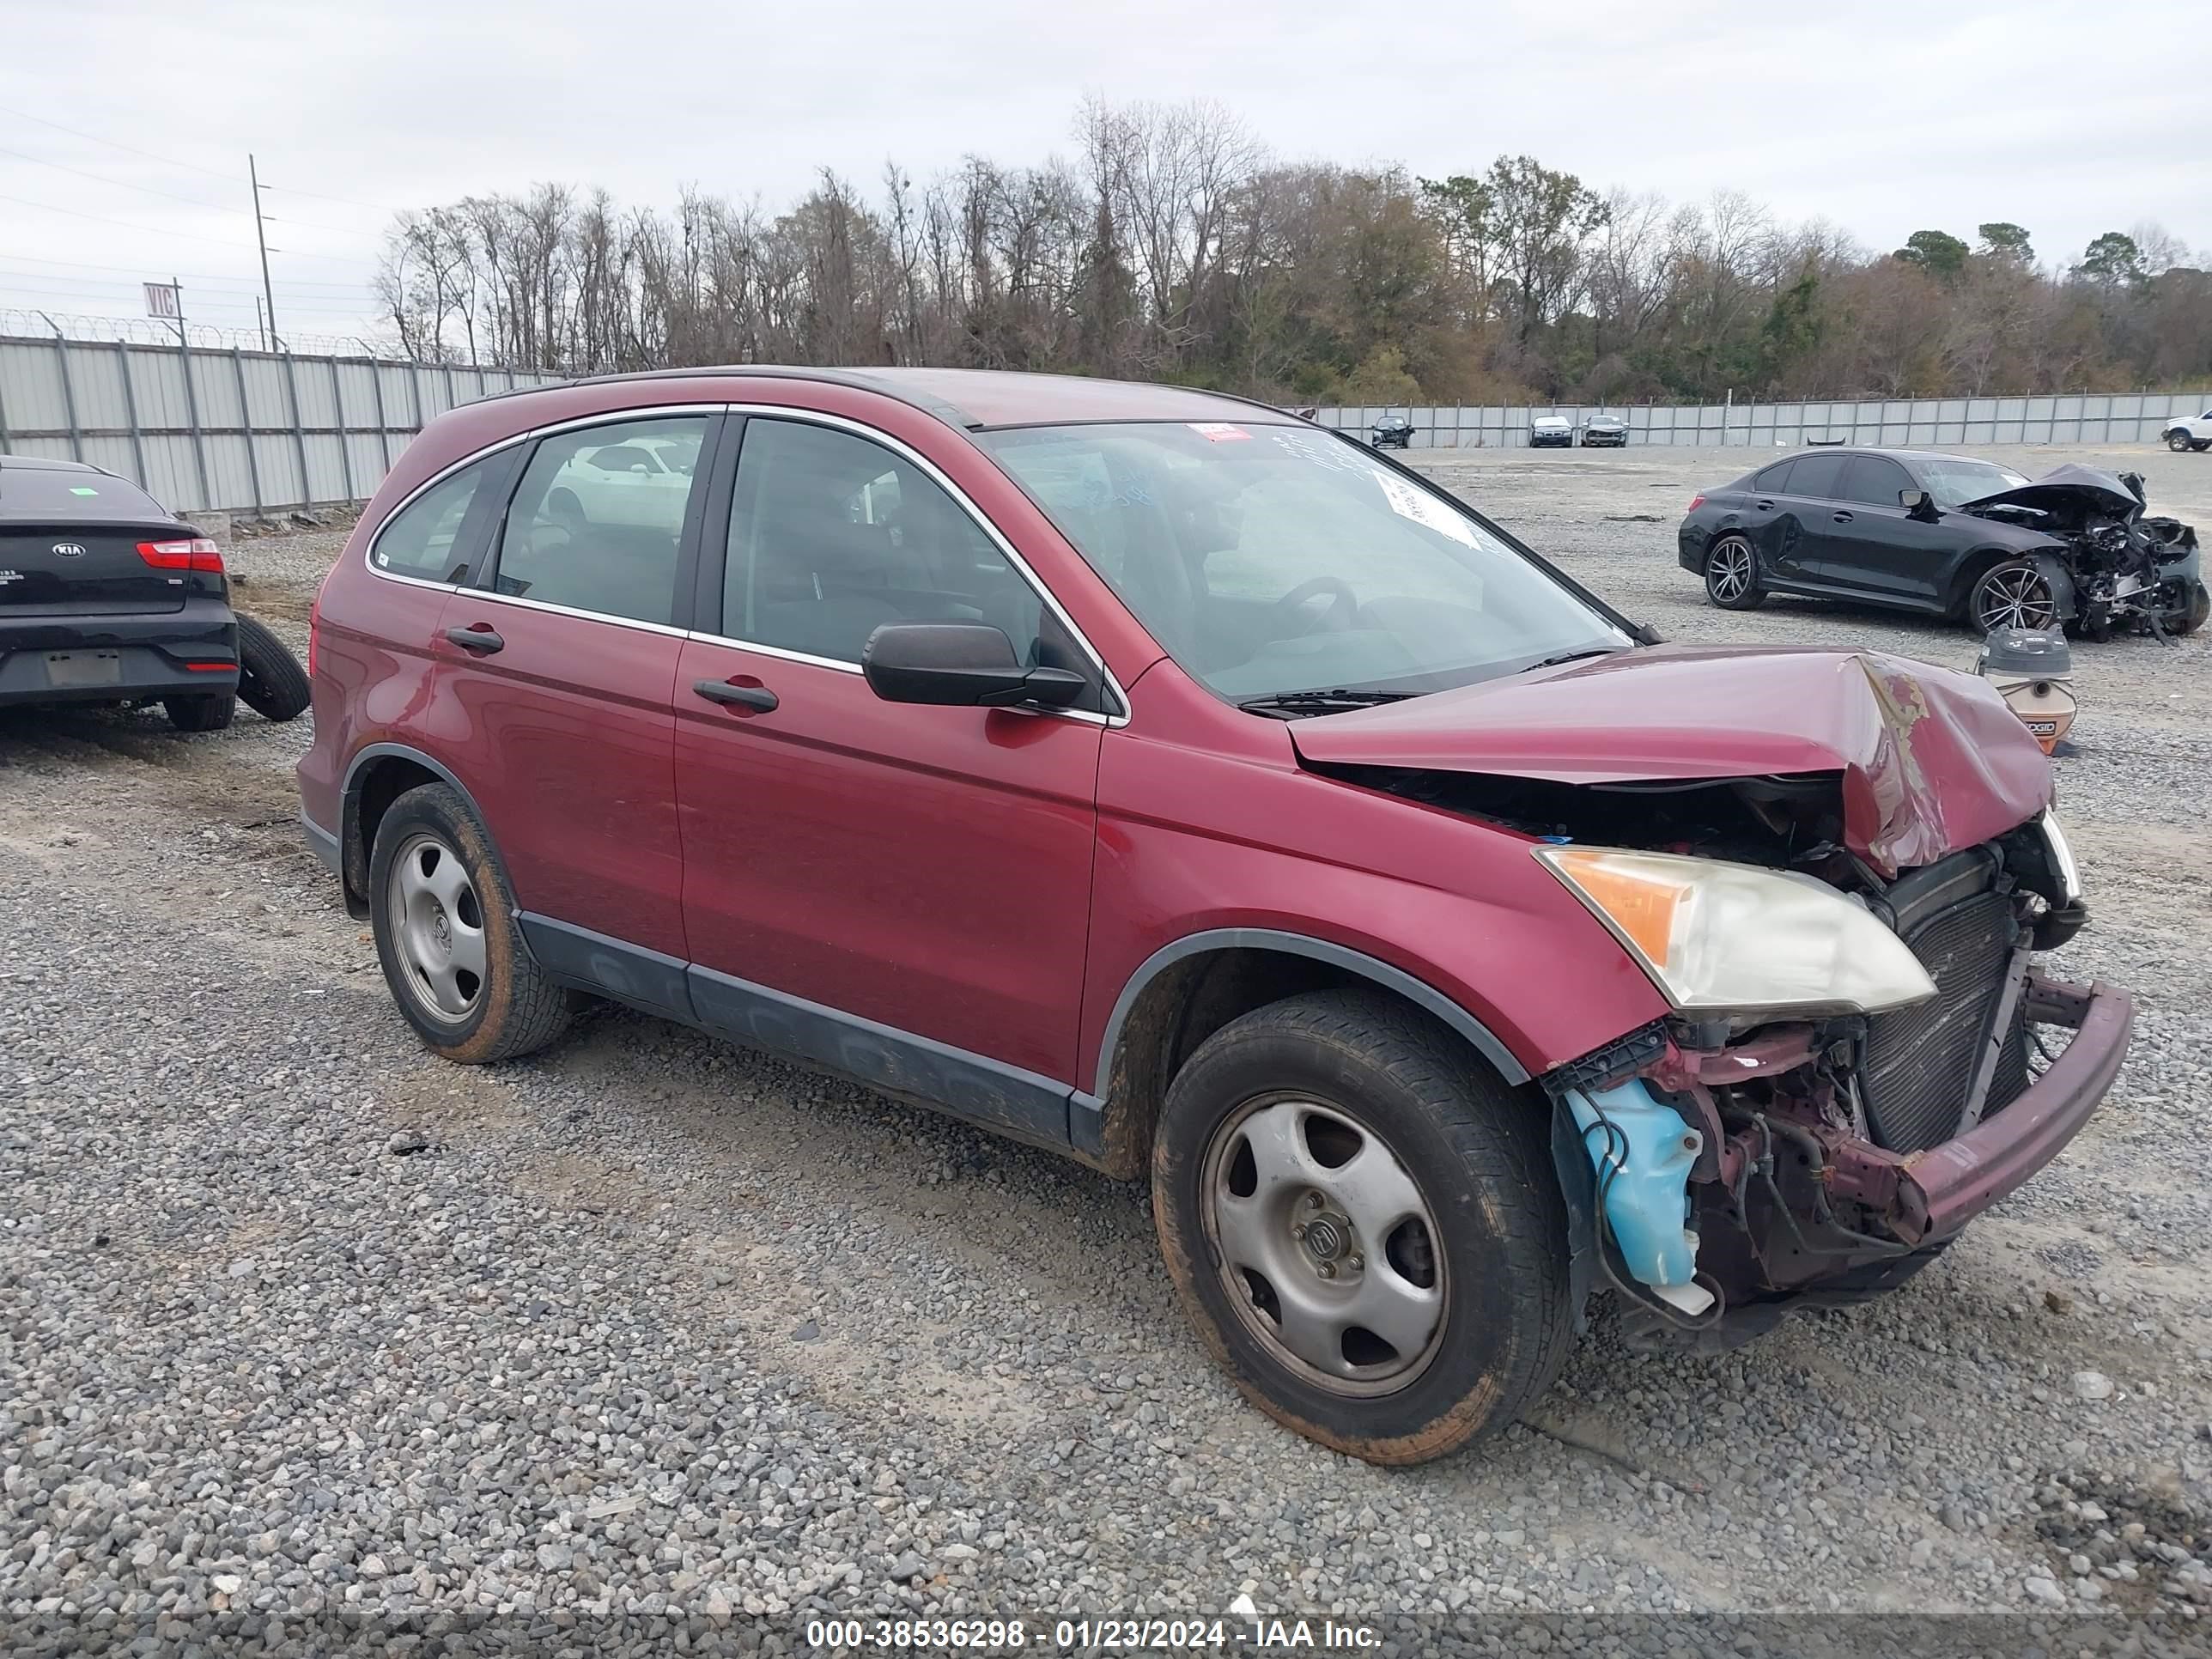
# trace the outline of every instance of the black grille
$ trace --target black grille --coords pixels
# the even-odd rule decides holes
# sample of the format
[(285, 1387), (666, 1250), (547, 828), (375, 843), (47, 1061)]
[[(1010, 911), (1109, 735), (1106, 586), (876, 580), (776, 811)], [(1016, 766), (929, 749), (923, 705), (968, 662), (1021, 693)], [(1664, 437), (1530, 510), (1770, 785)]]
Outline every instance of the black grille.
[[(2016, 935), (2012, 898), (2002, 892), (1984, 890), (1910, 922), (1901, 932), (1937, 987), (1934, 999), (1870, 1018), (1859, 1083), (1871, 1133), (1877, 1144), (1899, 1154), (1922, 1150), (1951, 1139), (1971, 1088), (1980, 1045), (2000, 996)], [(2000, 1054), (1984, 1115), (1997, 1110), (2021, 1093), (2027, 1080), (2025, 1026), (2016, 1012)]]

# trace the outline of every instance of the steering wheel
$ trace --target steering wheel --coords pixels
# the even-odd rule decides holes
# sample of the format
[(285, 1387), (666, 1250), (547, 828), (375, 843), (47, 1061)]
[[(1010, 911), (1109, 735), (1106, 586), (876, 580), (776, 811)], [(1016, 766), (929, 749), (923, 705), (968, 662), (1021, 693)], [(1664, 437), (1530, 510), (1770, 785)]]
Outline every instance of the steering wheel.
[[(1325, 623), (1337, 629), (1352, 627), (1360, 605), (1354, 592), (1346, 581), (1333, 576), (1318, 576), (1300, 584), (1280, 597), (1270, 609), (1267, 619), (1268, 640), (1297, 639), (1315, 631)], [(1305, 618), (1304, 627), (1294, 627), (1307, 604), (1317, 595), (1328, 593), (1332, 602), (1327, 609)]]

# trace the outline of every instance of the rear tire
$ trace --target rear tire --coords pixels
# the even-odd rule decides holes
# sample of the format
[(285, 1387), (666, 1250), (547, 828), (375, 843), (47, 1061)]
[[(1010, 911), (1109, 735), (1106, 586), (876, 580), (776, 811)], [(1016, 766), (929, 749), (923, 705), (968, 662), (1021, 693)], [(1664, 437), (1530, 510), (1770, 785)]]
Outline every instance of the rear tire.
[(517, 908), (483, 827), (459, 791), (441, 783), (422, 785), (398, 797), (379, 822), (369, 865), (369, 906), (379, 958), (396, 1003), (427, 1047), (446, 1059), (465, 1064), (485, 1064), (527, 1054), (550, 1043), (566, 1027), (572, 1005), (568, 993), (544, 973), (528, 950), (516, 919)]
[(1705, 590), (1710, 602), (1724, 610), (1741, 611), (1756, 609), (1767, 597), (1759, 580), (1756, 552), (1748, 540), (1741, 535), (1729, 534), (1718, 538), (1708, 550), (1704, 571)]
[(274, 633), (258, 621), (243, 614), (235, 614), (240, 670), (239, 697), (265, 720), (280, 724), (295, 719), (308, 707), (311, 698), (309, 682), (300, 662)]
[(225, 693), (172, 696), (163, 700), (163, 708), (172, 725), (180, 731), (190, 732), (205, 732), (228, 728), (234, 720), (237, 696), (234, 691)]
[(1508, 1424), (1557, 1376), (1572, 1336), (1565, 1208), (1550, 1160), (1545, 1119), (1449, 1033), (1387, 995), (1348, 989), (1298, 995), (1243, 1015), (1206, 1039), (1173, 1078), (1158, 1124), (1152, 1159), (1154, 1214), (1164, 1259), (1199, 1336), (1245, 1397), (1276, 1421), (1330, 1449), (1378, 1464), (1413, 1464), (1439, 1457)]

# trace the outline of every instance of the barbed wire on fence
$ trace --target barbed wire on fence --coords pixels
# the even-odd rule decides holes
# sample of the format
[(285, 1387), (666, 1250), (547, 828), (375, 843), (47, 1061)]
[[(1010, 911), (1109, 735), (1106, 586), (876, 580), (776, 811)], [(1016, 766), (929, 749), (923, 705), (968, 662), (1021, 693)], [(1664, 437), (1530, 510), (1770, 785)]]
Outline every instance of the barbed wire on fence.
[[(0, 307), (0, 336), (58, 337), (75, 341), (176, 346), (179, 342), (177, 325), (160, 319), (89, 315), (17, 307)], [(277, 348), (304, 355), (372, 358), (391, 362), (410, 361), (396, 343), (375, 342), (363, 336), (308, 334), (285, 330)], [(185, 342), (196, 349), (270, 350), (267, 336), (257, 330), (228, 328), (185, 322)]]

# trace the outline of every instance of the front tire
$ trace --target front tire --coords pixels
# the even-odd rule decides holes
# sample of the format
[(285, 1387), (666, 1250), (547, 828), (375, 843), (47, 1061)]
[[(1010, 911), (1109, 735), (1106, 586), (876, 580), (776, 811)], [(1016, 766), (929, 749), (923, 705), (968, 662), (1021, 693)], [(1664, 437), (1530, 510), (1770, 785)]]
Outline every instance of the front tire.
[(2191, 583), (2189, 595), (2184, 609), (2174, 616), (2164, 619), (2163, 627), (2167, 635), (2173, 637), (2185, 637), (2199, 630), (2212, 616), (2212, 592), (2202, 580)]
[(1719, 537), (1708, 550), (1703, 574), (1708, 600), (1720, 609), (1741, 611), (1757, 608), (1767, 597), (1759, 580), (1756, 554), (1748, 539), (1740, 535), (1731, 534)]
[(571, 999), (538, 965), (521, 937), (514, 900), (490, 848), (489, 835), (459, 793), (445, 784), (424, 784), (400, 795), (379, 822), (369, 865), (370, 913), (380, 961), (396, 1002), (426, 1046), (444, 1058), (465, 1065), (487, 1063), (526, 1054), (551, 1042), (567, 1025)]
[(163, 709), (174, 728), (185, 732), (207, 732), (228, 728), (234, 721), (237, 696), (234, 690), (222, 693), (173, 696), (163, 700)]
[(2170, 450), (2176, 453), (2185, 453), (2197, 447), (2190, 433), (2185, 428), (2176, 428), (2166, 434), (2166, 441)]
[(1982, 636), (1999, 628), (2019, 628), (2043, 631), (2057, 627), (2060, 621), (2057, 604), (2047, 580), (2032, 559), (2013, 559), (1996, 563), (1978, 578), (1970, 593), (1966, 611), (1969, 623)]
[(1237, 1018), (1202, 1043), (1170, 1084), (1153, 1146), (1153, 1208), (1165, 1262), (1200, 1338), (1245, 1397), (1276, 1421), (1330, 1449), (1378, 1464), (1408, 1465), (1443, 1456), (1509, 1423), (1556, 1377), (1572, 1337), (1565, 1208), (1550, 1161), (1543, 1112), (1514, 1094), (1452, 1035), (1395, 1000), (1365, 991), (1326, 991), (1287, 999)]

